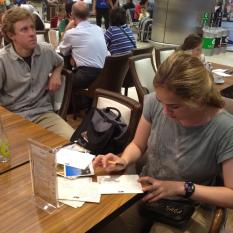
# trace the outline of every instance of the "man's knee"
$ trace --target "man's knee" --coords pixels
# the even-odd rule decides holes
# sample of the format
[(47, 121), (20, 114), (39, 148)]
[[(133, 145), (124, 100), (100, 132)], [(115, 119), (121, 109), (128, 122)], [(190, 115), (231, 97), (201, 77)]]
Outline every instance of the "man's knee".
[(53, 112), (49, 112), (41, 115), (36, 119), (35, 118), (34, 123), (36, 123), (40, 125), (44, 128), (57, 134), (69, 140), (72, 135), (74, 131), (74, 130), (67, 122), (63, 120), (60, 116)]

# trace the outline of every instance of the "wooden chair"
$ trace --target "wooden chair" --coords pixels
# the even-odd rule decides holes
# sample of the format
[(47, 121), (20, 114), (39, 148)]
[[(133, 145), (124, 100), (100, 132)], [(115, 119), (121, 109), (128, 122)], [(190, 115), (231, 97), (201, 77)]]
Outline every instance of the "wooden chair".
[(148, 53), (148, 54), (133, 56), (129, 58), (130, 70), (131, 73), (133, 78), (133, 82), (136, 89), (139, 101), (143, 106), (143, 101), (144, 95), (154, 91), (153, 82), (153, 80), (155, 76), (155, 68), (154, 66), (152, 54)]
[(48, 42), (49, 44), (48, 34), (48, 30), (43, 30), (41, 31), (36, 31), (37, 42)]
[[(124, 95), (128, 96), (128, 88), (133, 87), (134, 85), (134, 84), (131, 72), (130, 73), (130, 68), (127, 73), (122, 87), (124, 87), (125, 91), (124, 89)], [(150, 47), (136, 48), (132, 50), (132, 55), (134, 56), (138, 55), (150, 53), (151, 55), (154, 49), (154, 47), (152, 46), (148, 46)]]
[(58, 32), (58, 31), (54, 29), (50, 29), (48, 32), (48, 42), (52, 45), (54, 49), (56, 49), (59, 43)]
[[(219, 233), (222, 227), (225, 223), (226, 216), (227, 212), (227, 209), (220, 207), (217, 206), (215, 212), (214, 216), (212, 221), (211, 228), (210, 228), (208, 233)], [(229, 113), (233, 115), (233, 99), (225, 97), (223, 97), (225, 104), (224, 109), (228, 111)], [(219, 182), (219, 181), (216, 183), (221, 183), (220, 185), (222, 185), (222, 183), (221, 181)]]
[[(227, 98), (232, 99), (233, 99), (233, 86), (230, 86), (220, 91), (221, 95)], [(228, 104), (230, 100), (225, 100), (227, 101), (226, 104)]]
[(66, 69), (63, 69), (62, 72), (62, 84), (60, 88), (55, 92), (51, 92), (51, 97), (53, 105), (54, 111), (59, 115), (65, 120), (66, 120), (67, 113), (71, 97), (72, 89), (72, 72)]
[(156, 66), (158, 68), (163, 61), (174, 52), (176, 52), (174, 51), (178, 48), (176, 47), (172, 46), (174, 47), (164, 47), (159, 49), (155, 49)]
[(141, 110), (142, 110), (141, 104), (134, 100), (119, 93), (117, 93), (110, 91), (102, 89), (96, 89), (94, 94), (93, 105), (94, 107), (101, 108), (110, 107), (114, 107), (120, 110), (123, 119), (128, 126), (129, 130), (129, 134), (128, 143), (133, 139), (141, 114)]
[(118, 93), (121, 93), (121, 88), (129, 66), (128, 59), (131, 55), (131, 53), (127, 53), (129, 54), (118, 55), (108, 56), (106, 57), (104, 66), (100, 73), (94, 82), (90, 85), (88, 89), (75, 90), (74, 88), (72, 91), (72, 99), (74, 115), (74, 119), (76, 118), (77, 108), (76, 106), (75, 108), (75, 100), (78, 96), (82, 95), (86, 96), (92, 100), (93, 100), (95, 92), (96, 89), (99, 88), (107, 90)]

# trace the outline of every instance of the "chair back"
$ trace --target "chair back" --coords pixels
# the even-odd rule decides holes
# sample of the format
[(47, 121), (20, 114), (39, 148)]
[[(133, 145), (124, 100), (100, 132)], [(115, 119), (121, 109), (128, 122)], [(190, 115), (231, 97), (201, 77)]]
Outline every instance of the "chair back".
[(54, 49), (56, 49), (59, 43), (59, 40), (58, 31), (53, 29), (50, 29), (48, 32), (48, 39), (49, 43), (53, 46)]
[(224, 109), (229, 112), (229, 113), (233, 115), (233, 99), (225, 97), (223, 97), (225, 104)]
[(138, 98), (140, 103), (143, 104), (144, 95), (150, 92), (154, 91), (153, 81), (155, 76), (155, 69), (153, 63), (153, 59), (151, 54), (145, 54), (141, 55), (133, 56), (129, 59), (130, 67), (130, 71), (132, 75), (134, 84), (137, 92)]
[(141, 114), (142, 109), (141, 104), (134, 100), (128, 97), (126, 97), (119, 93), (117, 93), (102, 89), (97, 89), (94, 95), (93, 106), (99, 108), (113, 107), (117, 108), (121, 112), (122, 118), (122, 119), (128, 126), (129, 133), (128, 144), (133, 138), (136, 130)]
[(121, 88), (127, 72), (129, 67), (128, 59), (131, 55), (131, 53), (127, 53), (129, 54), (118, 55), (114, 55), (106, 57), (105, 63), (103, 68), (97, 78), (91, 85), (88, 89), (88, 96), (92, 98), (94, 97), (95, 89), (100, 88), (111, 91), (121, 93)]
[[(134, 84), (131, 72), (130, 73), (130, 68), (127, 73), (122, 87), (126, 88), (125, 89), (125, 93), (124, 93), (127, 97), (128, 93), (128, 88), (133, 87), (134, 85)], [(154, 47), (152, 46), (147, 46), (149, 47), (137, 48), (133, 49), (132, 52), (133, 56), (144, 54), (148, 54), (148, 53), (152, 54)]]
[(43, 42), (49, 42), (48, 37), (48, 31), (47, 30), (44, 30), (40, 31), (36, 31), (37, 42), (40, 42), (38, 43)]
[(60, 88), (57, 91), (53, 92), (50, 93), (51, 98), (53, 106), (54, 111), (64, 119), (66, 120), (66, 117), (70, 101), (71, 97), (72, 89), (72, 72), (64, 69), (62, 71), (61, 81), (62, 81)]
[(155, 50), (156, 64), (157, 68), (161, 65), (159, 64), (163, 64), (161, 63), (174, 52), (175, 52), (175, 51), (177, 47), (162, 47), (164, 48), (156, 49)]
[(151, 55), (154, 49), (154, 47), (152, 46), (146, 46), (148, 47), (138, 48), (134, 48), (132, 51), (133, 56), (144, 54), (146, 54), (151, 53)]

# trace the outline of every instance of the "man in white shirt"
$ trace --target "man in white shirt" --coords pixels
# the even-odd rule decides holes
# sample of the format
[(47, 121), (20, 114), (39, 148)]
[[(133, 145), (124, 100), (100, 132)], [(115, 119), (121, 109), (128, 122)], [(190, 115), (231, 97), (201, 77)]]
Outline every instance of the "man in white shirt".
[(70, 21), (66, 28), (63, 40), (60, 44), (60, 50), (63, 55), (67, 55), (71, 54), (75, 62), (77, 68), (74, 74), (73, 83), (73, 87), (76, 89), (83, 89), (88, 88), (90, 84), (94, 81), (100, 72), (104, 65), (105, 59), (108, 53), (104, 36), (102, 29), (96, 25), (89, 22), (88, 19), (89, 10), (87, 4), (82, 1), (77, 1), (72, 8), (72, 15), (74, 19)]

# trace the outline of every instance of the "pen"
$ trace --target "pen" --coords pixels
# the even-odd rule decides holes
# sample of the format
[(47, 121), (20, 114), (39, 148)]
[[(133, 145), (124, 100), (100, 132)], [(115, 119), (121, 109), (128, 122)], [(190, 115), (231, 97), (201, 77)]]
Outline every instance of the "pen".
[(108, 161), (109, 164), (112, 164), (116, 166), (124, 166), (124, 164), (119, 162), (112, 161)]

